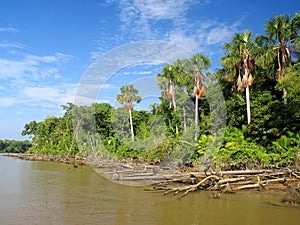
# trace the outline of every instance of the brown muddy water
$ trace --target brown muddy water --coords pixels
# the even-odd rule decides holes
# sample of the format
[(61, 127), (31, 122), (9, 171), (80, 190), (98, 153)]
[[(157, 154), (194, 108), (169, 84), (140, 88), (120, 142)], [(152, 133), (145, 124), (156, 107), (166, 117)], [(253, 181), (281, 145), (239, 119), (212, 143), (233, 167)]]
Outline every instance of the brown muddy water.
[(269, 203), (279, 204), (283, 194), (277, 193), (242, 192), (232, 195), (222, 195), (220, 199), (213, 199), (210, 192), (194, 192), (181, 199), (173, 195), (163, 196), (161, 192), (157, 193), (143, 191), (145, 187), (136, 187), (120, 185), (103, 178), (92, 169), (85, 167), (74, 168), (64, 164), (41, 162), (32, 162), (0, 156), (0, 225), (46, 225), (50, 224), (61, 225), (87, 225), (91, 224), (110, 225), (269, 225), (295, 225), (300, 224), (300, 208), (277, 206)]

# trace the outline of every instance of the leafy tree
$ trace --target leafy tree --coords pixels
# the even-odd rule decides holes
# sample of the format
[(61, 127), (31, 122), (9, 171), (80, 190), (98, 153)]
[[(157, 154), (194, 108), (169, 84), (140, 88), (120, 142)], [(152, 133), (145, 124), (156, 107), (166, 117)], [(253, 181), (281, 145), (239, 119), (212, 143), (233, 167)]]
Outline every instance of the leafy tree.
[(112, 136), (114, 132), (112, 127), (112, 123), (111, 119), (112, 115), (112, 108), (113, 108), (110, 104), (106, 103), (100, 103), (102, 104), (94, 103), (93, 106), (95, 110), (95, 124), (97, 128), (97, 131), (103, 138)]
[(23, 153), (27, 151), (32, 145), (28, 140), (23, 141), (11, 140), (0, 140), (0, 152), (3, 153)]
[[(25, 125), (22, 135), (29, 135), (32, 142), (31, 146), (27, 152), (43, 154), (104, 157), (113, 155), (118, 158), (128, 157), (155, 162), (159, 162), (163, 165), (172, 162), (175, 166), (182, 165), (192, 159), (196, 162), (203, 162), (207, 159), (211, 162), (222, 164), (232, 164), (265, 165), (274, 164), (283, 165), (293, 162), (300, 145), (299, 139), (300, 119), (300, 69), (299, 60), (300, 50), (299, 46), (300, 14), (298, 13), (293, 17), (283, 15), (275, 17), (266, 23), (266, 36), (259, 35), (253, 40), (251, 31), (246, 31), (232, 36), (231, 42), (224, 44), (224, 57), (221, 58), (222, 68), (216, 70), (216, 74), (203, 72), (210, 67), (211, 61), (202, 54), (196, 54), (187, 59), (179, 59), (163, 68), (157, 79), (162, 91), (160, 102), (151, 105), (151, 111), (133, 109), (135, 103), (142, 101), (133, 85), (123, 85), (116, 99), (125, 107), (115, 109), (108, 103), (97, 103), (87, 106), (77, 106), (72, 103), (68, 103), (61, 107), (66, 111), (62, 117), (49, 116), (40, 122), (33, 121)], [(23, 143), (12, 142), (5, 140), (0, 142), (1, 151), (23, 152), (29, 142)], [(282, 99), (282, 90), (284, 90), (284, 99), (290, 103), (285, 105)], [(246, 90), (246, 97), (235, 91), (236, 89), (240, 92)], [(251, 114), (250, 111), (250, 85), (251, 87)], [(225, 99), (226, 109), (223, 104)], [(189, 103), (194, 100), (194, 105)], [(247, 119), (248, 125), (244, 125)]]
[(30, 139), (33, 139), (34, 136), (38, 126), (38, 122), (34, 121), (29, 122), (31, 123), (25, 124), (24, 129), (21, 134), (23, 135), (21, 136), (24, 136), (29, 135)]
[[(179, 96), (181, 101), (182, 109), (183, 127), (185, 134), (187, 130), (187, 108), (188, 104), (187, 103), (190, 98), (188, 97), (191, 95), (192, 85), (192, 80), (188, 72), (189, 70), (190, 63), (188, 59), (178, 59), (173, 64), (178, 72), (175, 80), (180, 90), (179, 91)], [(182, 93), (186, 93), (183, 96)]]

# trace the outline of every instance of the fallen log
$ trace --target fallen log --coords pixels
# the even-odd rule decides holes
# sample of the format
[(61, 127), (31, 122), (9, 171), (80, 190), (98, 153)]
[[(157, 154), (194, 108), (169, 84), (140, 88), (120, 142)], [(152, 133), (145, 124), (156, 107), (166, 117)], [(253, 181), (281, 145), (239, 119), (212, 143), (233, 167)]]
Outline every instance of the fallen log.
[(236, 171), (221, 171), (220, 174), (221, 176), (228, 175), (252, 175), (261, 174), (273, 172), (273, 170), (238, 170)]
[(260, 187), (260, 184), (258, 183), (254, 184), (250, 184), (236, 187), (237, 188), (234, 188), (235, 191), (247, 189), (257, 188)]
[(211, 175), (203, 179), (199, 182), (197, 184), (184, 186), (182, 187), (169, 188), (164, 194), (164, 195), (168, 194), (172, 192), (174, 192), (174, 194), (178, 194), (180, 192), (185, 191), (183, 195), (180, 197), (182, 197), (189, 193), (189, 192), (197, 190), (202, 184), (211, 179), (215, 180), (219, 180), (221, 179), (217, 176), (215, 175)]
[(235, 178), (231, 178), (223, 179), (219, 180), (218, 184), (220, 184), (220, 185), (225, 183), (229, 183), (241, 181), (246, 179), (246, 177), (239, 177)]

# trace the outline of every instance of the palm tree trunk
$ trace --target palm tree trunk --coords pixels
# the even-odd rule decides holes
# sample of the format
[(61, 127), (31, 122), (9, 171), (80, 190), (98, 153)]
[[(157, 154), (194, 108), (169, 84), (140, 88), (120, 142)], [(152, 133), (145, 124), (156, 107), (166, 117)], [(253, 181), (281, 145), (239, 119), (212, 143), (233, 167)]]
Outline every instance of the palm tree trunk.
[[(176, 95), (172, 94), (172, 101), (174, 110), (176, 113), (177, 108), (175, 100), (175, 96)], [(179, 132), (178, 124), (176, 123), (175, 127), (176, 131), (176, 134), (180, 133)]]
[(133, 127), (132, 116), (131, 109), (129, 109), (130, 124), (131, 133), (132, 141), (134, 141), (134, 134)]
[(251, 121), (251, 117), (250, 104), (250, 96), (249, 87), (247, 84), (246, 89), (246, 98), (247, 112), (247, 117), (248, 123), (249, 125)]
[(183, 118), (184, 128), (184, 132), (185, 134), (187, 129), (186, 118), (186, 111), (184, 105), (183, 108)]
[(286, 106), (287, 102), (287, 91), (284, 87), (283, 92), (284, 103)]
[(199, 113), (198, 98), (195, 96), (195, 136), (194, 140), (197, 141), (198, 137), (198, 123), (199, 117), (198, 115)]

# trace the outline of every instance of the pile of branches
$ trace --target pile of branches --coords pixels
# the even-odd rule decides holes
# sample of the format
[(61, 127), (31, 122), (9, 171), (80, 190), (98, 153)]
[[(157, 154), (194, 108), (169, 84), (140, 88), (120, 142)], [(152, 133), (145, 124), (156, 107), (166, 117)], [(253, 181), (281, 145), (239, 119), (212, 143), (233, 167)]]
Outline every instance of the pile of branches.
[(222, 193), (235, 193), (242, 190), (277, 190), (287, 190), (292, 187), (300, 186), (300, 173), (294, 170), (287, 169), (283, 171), (263, 170), (251, 170), (229, 171), (224, 171), (217, 173), (190, 173), (186, 176), (182, 178), (178, 178), (170, 180), (167, 180), (153, 184), (150, 190), (159, 190), (164, 191), (164, 195), (172, 193), (176, 195), (180, 193), (180, 198), (185, 197), (188, 193), (199, 190), (218, 191), (218, 196)]

